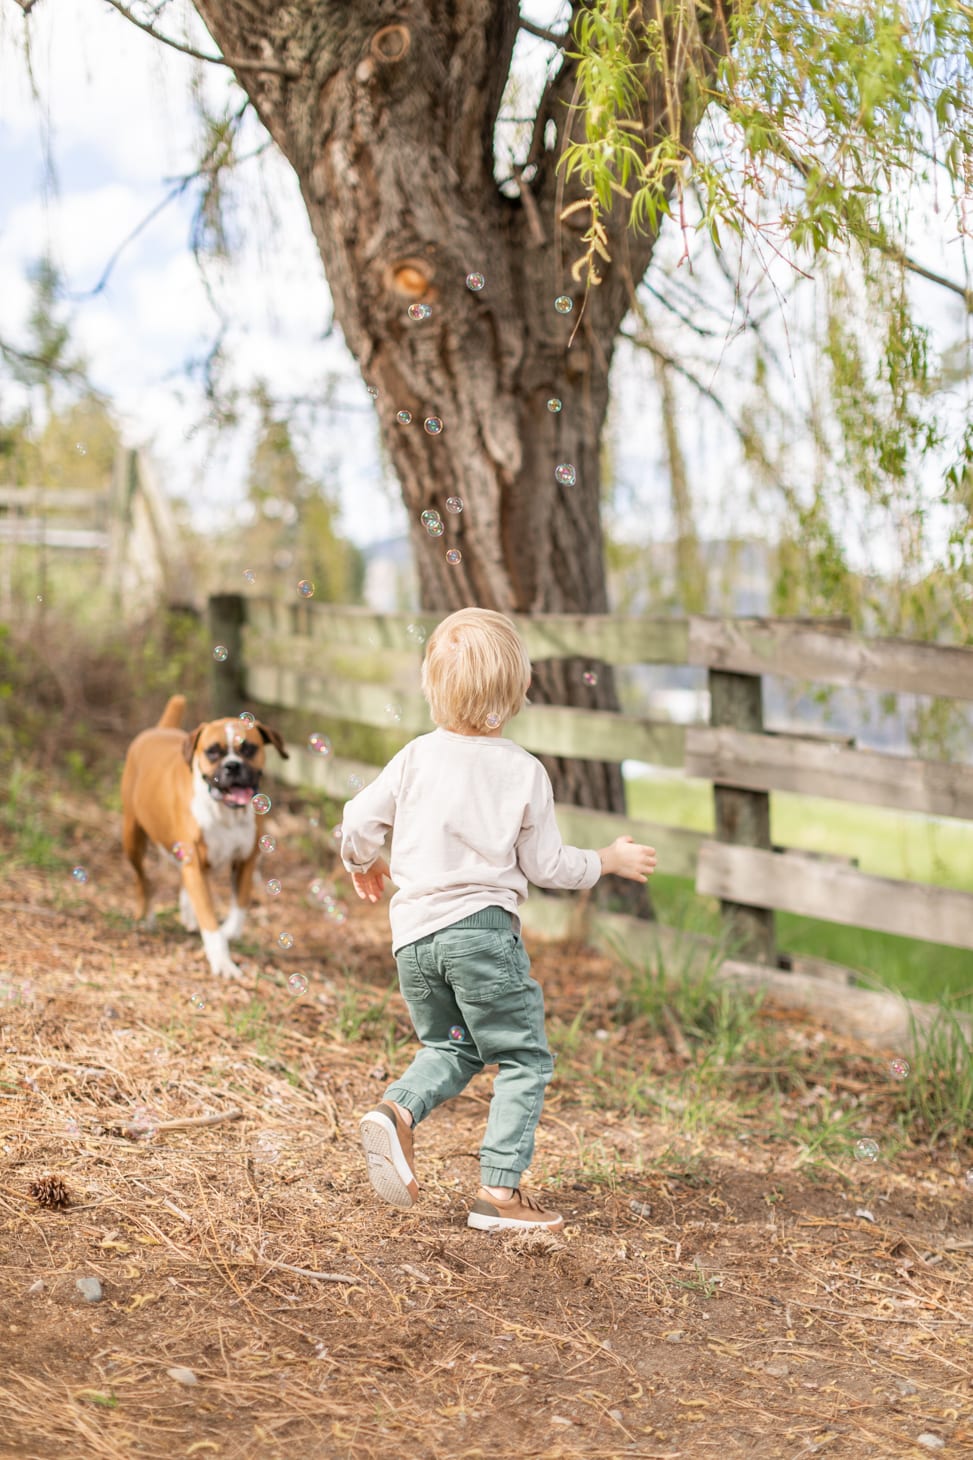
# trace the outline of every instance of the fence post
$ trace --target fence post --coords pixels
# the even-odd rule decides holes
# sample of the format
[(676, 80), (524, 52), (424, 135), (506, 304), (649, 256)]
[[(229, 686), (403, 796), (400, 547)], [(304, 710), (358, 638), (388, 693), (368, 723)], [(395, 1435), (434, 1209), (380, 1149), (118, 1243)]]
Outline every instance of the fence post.
[[(207, 618), (209, 633), (210, 652), (214, 655), (211, 662), (210, 687), (210, 712), (213, 718), (237, 713), (245, 698), (242, 627), (245, 621), (245, 600), (241, 594), (220, 594), (209, 597)], [(219, 645), (227, 650), (225, 659), (215, 657), (214, 652)]]
[[(769, 793), (714, 784), (715, 822), (716, 838), (721, 842), (771, 850)], [(713, 727), (730, 726), (740, 731), (760, 733), (763, 729), (762, 700), (762, 679), (759, 675), (740, 674), (711, 669), (708, 673), (710, 700), (710, 722)], [(774, 910), (721, 900), (721, 911), (725, 927), (735, 949), (745, 957), (772, 965), (776, 963)]]

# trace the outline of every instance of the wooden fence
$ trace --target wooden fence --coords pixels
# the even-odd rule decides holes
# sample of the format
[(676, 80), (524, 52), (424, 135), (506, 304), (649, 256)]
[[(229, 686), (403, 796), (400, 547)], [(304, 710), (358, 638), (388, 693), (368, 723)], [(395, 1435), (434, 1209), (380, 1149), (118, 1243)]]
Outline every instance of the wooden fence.
[[(546, 706), (530, 707), (509, 726), (509, 735), (530, 751), (586, 759), (643, 761), (713, 782), (716, 835), (569, 806), (556, 807), (563, 837), (577, 845), (602, 845), (624, 831), (657, 847), (660, 870), (693, 878), (698, 892), (719, 898), (742, 978), (752, 976), (755, 965), (776, 966), (775, 909), (973, 950), (973, 893), (869, 875), (843, 859), (773, 847), (770, 838), (769, 797), (779, 790), (973, 821), (973, 766), (863, 750), (834, 737), (766, 731), (762, 716), (762, 676), (973, 701), (973, 649), (867, 637), (805, 620), (541, 616), (517, 621), (533, 660), (568, 656), (618, 666), (641, 664), (695, 665), (708, 671), (710, 724), (685, 726), (620, 713)], [(432, 727), (419, 687), (420, 642), (436, 618), (230, 595), (209, 600), (212, 638), (228, 647), (227, 661), (214, 666), (214, 697), (222, 711), (249, 700), (305, 712), (325, 732), (331, 719), (396, 730), (404, 741)], [(295, 748), (277, 772), (283, 780), (347, 800), (350, 776), (368, 781), (379, 767)], [(525, 924), (556, 937), (578, 932), (578, 902), (533, 893), (525, 908)], [(584, 930), (596, 940), (631, 946), (631, 938), (671, 942), (675, 933), (590, 909)], [(785, 968), (821, 973), (814, 960), (783, 957)]]

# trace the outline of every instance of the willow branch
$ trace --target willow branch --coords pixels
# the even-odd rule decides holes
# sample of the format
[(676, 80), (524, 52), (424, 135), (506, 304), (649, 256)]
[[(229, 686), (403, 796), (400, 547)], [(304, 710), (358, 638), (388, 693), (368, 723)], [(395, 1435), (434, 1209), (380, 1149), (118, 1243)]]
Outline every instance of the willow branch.
[(119, 0), (107, 0), (108, 4), (133, 24), (156, 40), (184, 54), (207, 63), (225, 66), (236, 72), (246, 71), (270, 73), (296, 79), (301, 72), (278, 63), (257, 61), (240, 58), (206, 54), (161, 33), (150, 24), (139, 19)]

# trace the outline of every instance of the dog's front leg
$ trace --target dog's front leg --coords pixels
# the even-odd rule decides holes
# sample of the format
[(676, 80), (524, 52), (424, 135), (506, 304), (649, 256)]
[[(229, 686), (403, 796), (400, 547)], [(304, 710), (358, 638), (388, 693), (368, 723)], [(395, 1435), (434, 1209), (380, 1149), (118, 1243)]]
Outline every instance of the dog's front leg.
[(242, 972), (232, 959), (226, 934), (218, 924), (208, 880), (205, 872), (197, 862), (182, 867), (183, 887), (195, 913), (205, 951), (212, 973), (217, 976), (236, 979), (242, 977)]
[(236, 939), (242, 934), (251, 897), (254, 868), (256, 863), (256, 851), (241, 862), (234, 862), (231, 867), (231, 907), (221, 926), (221, 930), (228, 941)]

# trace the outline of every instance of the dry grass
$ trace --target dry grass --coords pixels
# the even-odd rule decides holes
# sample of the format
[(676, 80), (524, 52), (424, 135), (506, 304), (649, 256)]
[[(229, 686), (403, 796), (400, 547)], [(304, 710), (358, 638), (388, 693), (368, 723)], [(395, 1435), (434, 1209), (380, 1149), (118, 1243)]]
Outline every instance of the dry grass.
[[(36, 872), (7, 857), (0, 881), (0, 978), (16, 998), (0, 1006), (0, 1458), (130, 1460), (134, 1457), (355, 1457), (587, 1457), (832, 1456), (861, 1460), (929, 1454), (920, 1435), (941, 1437), (946, 1457), (973, 1453), (973, 1198), (960, 1157), (903, 1145), (892, 1160), (863, 1168), (852, 1160), (803, 1169), (797, 1143), (738, 1139), (731, 1114), (696, 1137), (674, 1114), (641, 1115), (612, 1096), (629, 1074), (660, 1083), (686, 1059), (649, 1031), (612, 1025), (620, 969), (582, 949), (534, 950), (554, 1023), (577, 1033), (551, 1092), (531, 1179), (567, 1216), (563, 1234), (493, 1238), (466, 1228), (489, 1081), (424, 1122), (417, 1143), (422, 1202), (408, 1214), (375, 1203), (358, 1155), (356, 1121), (407, 1057), (408, 1024), (391, 980), (385, 911), (352, 907), (346, 924), (330, 922), (305, 891), (313, 875), (332, 871), (325, 833), (310, 857), (306, 819), (275, 807), (281, 899), (259, 903), (248, 933), (245, 985), (217, 985), (170, 909), (153, 933), (134, 927), (114, 827), (94, 803), (60, 801), (49, 810), (67, 857), (89, 869), (89, 884), (77, 888), (66, 871)], [(877, 1122), (882, 1095), (869, 1096), (864, 1051), (833, 1039), (834, 1064)], [(766, 1013), (790, 1051), (819, 1046), (820, 1030)], [(71, 1195), (66, 1210), (41, 1206), (30, 1185), (56, 1176)], [(86, 1304), (74, 1284), (81, 1275), (101, 1279), (104, 1301)], [(310, 980), (299, 997), (287, 985), (295, 970)], [(285, 926), (296, 940), (286, 955), (275, 940)]]

